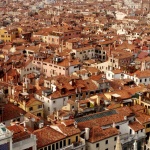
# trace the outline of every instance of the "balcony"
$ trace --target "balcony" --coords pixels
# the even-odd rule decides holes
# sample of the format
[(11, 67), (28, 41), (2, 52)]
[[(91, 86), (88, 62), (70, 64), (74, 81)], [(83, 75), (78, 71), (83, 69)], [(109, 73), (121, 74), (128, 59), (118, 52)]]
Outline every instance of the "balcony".
[(140, 133), (140, 137), (138, 134), (134, 134), (134, 135), (126, 133), (127, 134), (122, 134), (120, 135), (120, 139), (122, 144), (125, 144), (132, 141), (139, 140), (146, 137), (145, 133)]
[(80, 141), (79, 142), (75, 142), (70, 145), (60, 149), (61, 150), (77, 150), (85, 147), (85, 139), (80, 138)]

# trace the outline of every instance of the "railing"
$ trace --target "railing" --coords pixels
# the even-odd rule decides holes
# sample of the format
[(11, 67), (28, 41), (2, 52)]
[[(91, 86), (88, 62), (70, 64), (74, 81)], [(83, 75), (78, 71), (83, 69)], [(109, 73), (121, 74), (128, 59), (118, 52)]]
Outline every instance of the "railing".
[(71, 145), (65, 147), (60, 149), (61, 150), (75, 150), (81, 148), (85, 146), (85, 140), (81, 138), (79, 142), (72, 143)]
[(147, 136), (143, 133), (140, 133), (140, 137), (138, 134), (134, 134), (134, 135), (126, 133), (127, 134), (121, 134), (120, 137), (121, 143), (124, 144), (132, 141), (133, 140), (138, 140), (146, 137)]

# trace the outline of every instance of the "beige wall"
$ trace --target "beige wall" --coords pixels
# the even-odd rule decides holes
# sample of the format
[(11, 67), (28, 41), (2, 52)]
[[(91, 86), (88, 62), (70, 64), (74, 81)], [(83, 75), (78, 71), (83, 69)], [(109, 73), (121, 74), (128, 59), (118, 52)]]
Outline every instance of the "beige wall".
[[(114, 148), (116, 145), (116, 141), (113, 139), (118, 136), (117, 135), (115, 136), (113, 136), (109, 138), (103, 140), (93, 143), (87, 142), (87, 150), (104, 150), (108, 148), (108, 150), (114, 150)], [(99, 143), (99, 147), (96, 147), (96, 144)], [(108, 140), (108, 144), (104, 143), (107, 141), (105, 140)]]

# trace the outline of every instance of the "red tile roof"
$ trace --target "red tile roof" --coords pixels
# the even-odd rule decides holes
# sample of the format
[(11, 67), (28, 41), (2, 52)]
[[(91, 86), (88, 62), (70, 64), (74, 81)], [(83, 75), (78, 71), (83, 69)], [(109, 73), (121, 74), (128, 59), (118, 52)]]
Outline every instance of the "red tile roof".
[(43, 148), (41, 147), (47, 146), (53, 143), (57, 142), (66, 138), (67, 137), (63, 134), (55, 130), (50, 127), (45, 127), (41, 129), (39, 129), (33, 132), (36, 136), (37, 138), (37, 147), (39, 148)]
[(24, 127), (23, 127), (19, 125), (15, 125), (7, 127), (9, 130), (13, 132), (13, 141), (14, 143), (20, 141), (24, 140), (30, 137), (30, 133), (27, 131), (25, 131)]
[(140, 122), (134, 121), (136, 122), (129, 123), (129, 125), (135, 132), (140, 130), (145, 128), (144, 127), (144, 126), (139, 123)]
[(3, 121), (12, 120), (12, 119), (20, 117), (22, 113), (24, 115), (26, 112), (22, 109), (18, 107), (11, 103), (9, 103), (4, 105), (3, 116)]
[(90, 137), (88, 141), (92, 143), (94, 143), (108, 138), (112, 136), (117, 136), (119, 132), (116, 128), (113, 128), (103, 129), (98, 126), (94, 126), (90, 131)]

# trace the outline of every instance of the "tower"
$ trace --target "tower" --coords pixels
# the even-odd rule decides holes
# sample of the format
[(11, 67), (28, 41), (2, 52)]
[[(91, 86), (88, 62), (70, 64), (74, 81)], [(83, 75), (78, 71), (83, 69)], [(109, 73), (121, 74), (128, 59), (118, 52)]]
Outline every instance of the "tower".
[(120, 140), (120, 136), (118, 135), (117, 139), (116, 146), (115, 150), (122, 150), (122, 145)]

